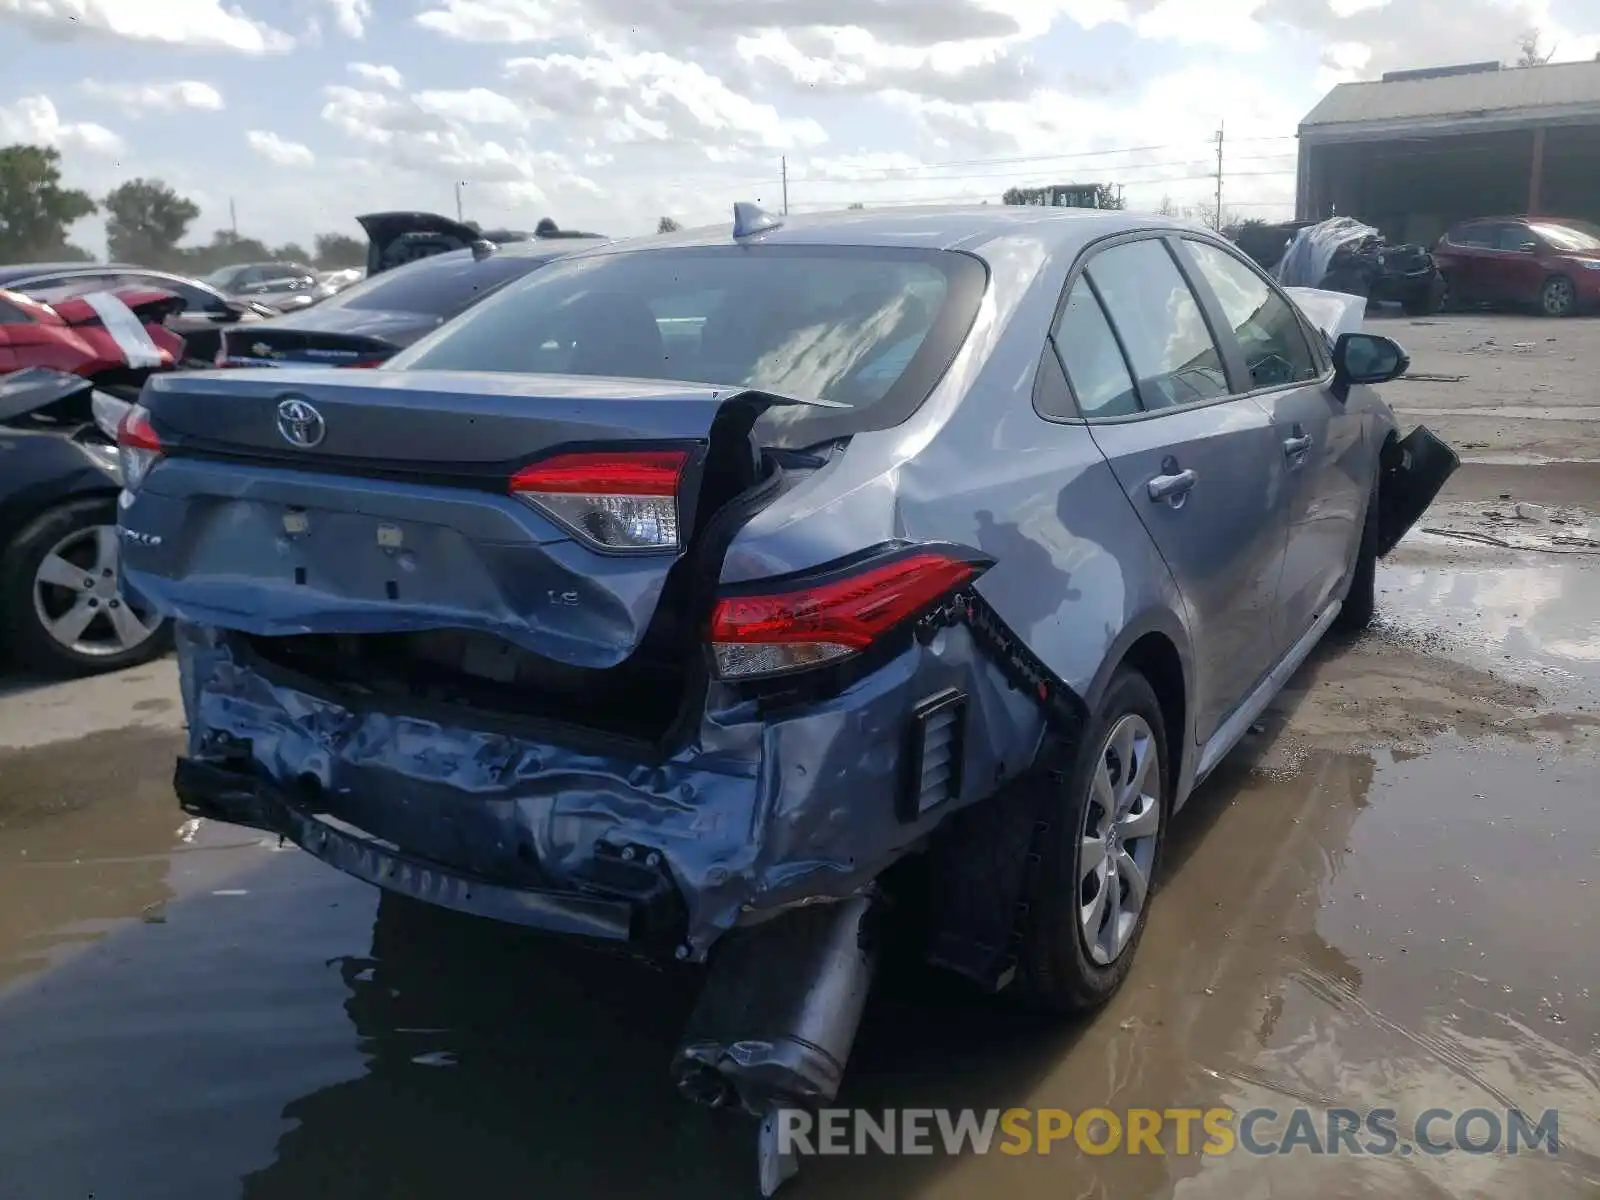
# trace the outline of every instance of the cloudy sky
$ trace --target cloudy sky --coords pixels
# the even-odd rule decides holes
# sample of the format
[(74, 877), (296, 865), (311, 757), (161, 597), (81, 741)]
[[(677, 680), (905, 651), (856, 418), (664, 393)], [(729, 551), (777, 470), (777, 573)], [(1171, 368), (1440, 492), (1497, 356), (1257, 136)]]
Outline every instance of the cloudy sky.
[[(68, 180), (98, 195), (130, 176), (162, 178), (201, 205), (196, 238), (228, 224), (232, 199), (240, 231), (277, 243), (335, 229), (357, 234), (351, 215), (384, 207), (455, 211), (458, 180), (467, 217), (529, 229), (539, 217), (617, 235), (648, 231), (663, 213), (688, 224), (722, 219), (735, 199), (781, 204), (780, 162), (787, 159), (790, 210), (995, 198), (1008, 186), (1101, 180), (1122, 183), (1133, 207), (1210, 201), (1217, 126), (1225, 124), (1226, 204), (1243, 215), (1291, 216), (1295, 125), (1331, 85), (1393, 69), (1515, 56), (1519, 33), (1538, 27), (1561, 61), (1600, 54), (1600, 0), (0, 0), (0, 141), (46, 141), (62, 148)], [(74, 233), (82, 245), (103, 250), (102, 230), (90, 219)]]

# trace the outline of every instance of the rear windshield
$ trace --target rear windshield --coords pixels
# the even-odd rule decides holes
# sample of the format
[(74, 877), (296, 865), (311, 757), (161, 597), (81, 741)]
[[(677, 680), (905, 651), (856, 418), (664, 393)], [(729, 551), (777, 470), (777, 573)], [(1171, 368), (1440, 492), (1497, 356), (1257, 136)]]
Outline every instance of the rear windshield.
[(443, 319), (454, 317), (494, 290), (535, 270), (551, 259), (542, 257), (497, 254), (476, 262), (469, 253), (457, 252), (424, 259), (397, 267), (357, 283), (322, 301), (318, 307), (415, 313)]
[(940, 250), (785, 245), (625, 251), (564, 261), (507, 290), (392, 360), (392, 369), (432, 369), (605, 376), (682, 381), (754, 389), (841, 406), (840, 410), (796, 406), (772, 410), (763, 420), (762, 436), (769, 445), (804, 446), (853, 432), (894, 425), (914, 411), (941, 376), (970, 326), (987, 281), (978, 259)]

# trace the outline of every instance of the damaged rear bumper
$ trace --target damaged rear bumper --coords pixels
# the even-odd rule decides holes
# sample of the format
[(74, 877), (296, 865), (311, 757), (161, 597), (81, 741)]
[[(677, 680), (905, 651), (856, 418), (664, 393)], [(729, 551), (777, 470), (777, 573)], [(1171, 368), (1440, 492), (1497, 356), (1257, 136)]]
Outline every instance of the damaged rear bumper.
[(457, 872), (407, 853), (342, 821), (311, 793), (295, 795), (257, 776), (243, 760), (205, 761), (184, 757), (177, 762), (174, 783), (181, 807), (187, 814), (261, 830), (287, 839), (325, 863), (366, 882), (414, 899), (457, 911), (558, 934), (669, 947), (682, 938), (682, 902), (671, 883), (646, 854), (596, 863), (611, 868), (609, 881), (596, 880), (592, 891), (563, 891), (514, 886)]
[[(985, 627), (946, 627), (837, 693), (775, 708), (731, 694), (709, 705), (697, 732), (678, 748), (643, 758), (637, 745), (563, 740), (534, 723), (454, 705), (429, 705), (325, 683), (263, 659), (243, 636), (180, 622), (175, 629), (189, 740), (175, 784), (187, 812), (276, 833), (351, 876), (429, 903), (555, 933), (626, 942), (644, 953), (701, 963), (724, 933), (810, 903), (848, 899), (927, 838), (951, 812), (983, 797), (1032, 763), (1044, 726), (1038, 690), (1024, 691), (975, 641)], [(939, 736), (960, 756), (953, 770), (932, 773), (938, 792), (907, 768)]]

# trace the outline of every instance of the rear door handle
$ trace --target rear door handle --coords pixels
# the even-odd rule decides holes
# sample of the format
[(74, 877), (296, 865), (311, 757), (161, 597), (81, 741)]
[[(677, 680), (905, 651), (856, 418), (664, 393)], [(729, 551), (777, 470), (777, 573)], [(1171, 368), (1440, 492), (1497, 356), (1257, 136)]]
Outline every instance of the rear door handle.
[(1192, 469), (1185, 469), (1174, 473), (1160, 475), (1150, 480), (1147, 485), (1147, 491), (1150, 498), (1155, 501), (1165, 502), (1175, 507), (1179, 506), (1198, 481), (1197, 473)]
[(1302, 454), (1312, 446), (1313, 440), (1312, 435), (1300, 435), (1285, 439), (1283, 443), (1284, 452), (1287, 456), (1292, 457)]

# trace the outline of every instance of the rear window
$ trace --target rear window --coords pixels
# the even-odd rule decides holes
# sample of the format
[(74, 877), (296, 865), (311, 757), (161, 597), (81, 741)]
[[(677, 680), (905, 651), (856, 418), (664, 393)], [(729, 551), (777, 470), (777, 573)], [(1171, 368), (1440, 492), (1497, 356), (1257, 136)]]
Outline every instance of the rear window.
[(767, 444), (799, 447), (867, 429), (891, 427), (911, 414), (942, 375), (971, 325), (987, 280), (981, 262), (961, 253), (916, 248), (789, 246), (725, 246), (621, 252), (564, 261), (501, 294), (393, 360), (393, 368), (583, 375), (681, 381), (755, 389), (840, 407), (774, 409), (763, 418), (762, 435)]
[(549, 258), (497, 254), (478, 262), (467, 253), (453, 253), (419, 260), (384, 272), (357, 283), (322, 301), (318, 307), (415, 313), (445, 319), (456, 316), (493, 291), (547, 263)]

